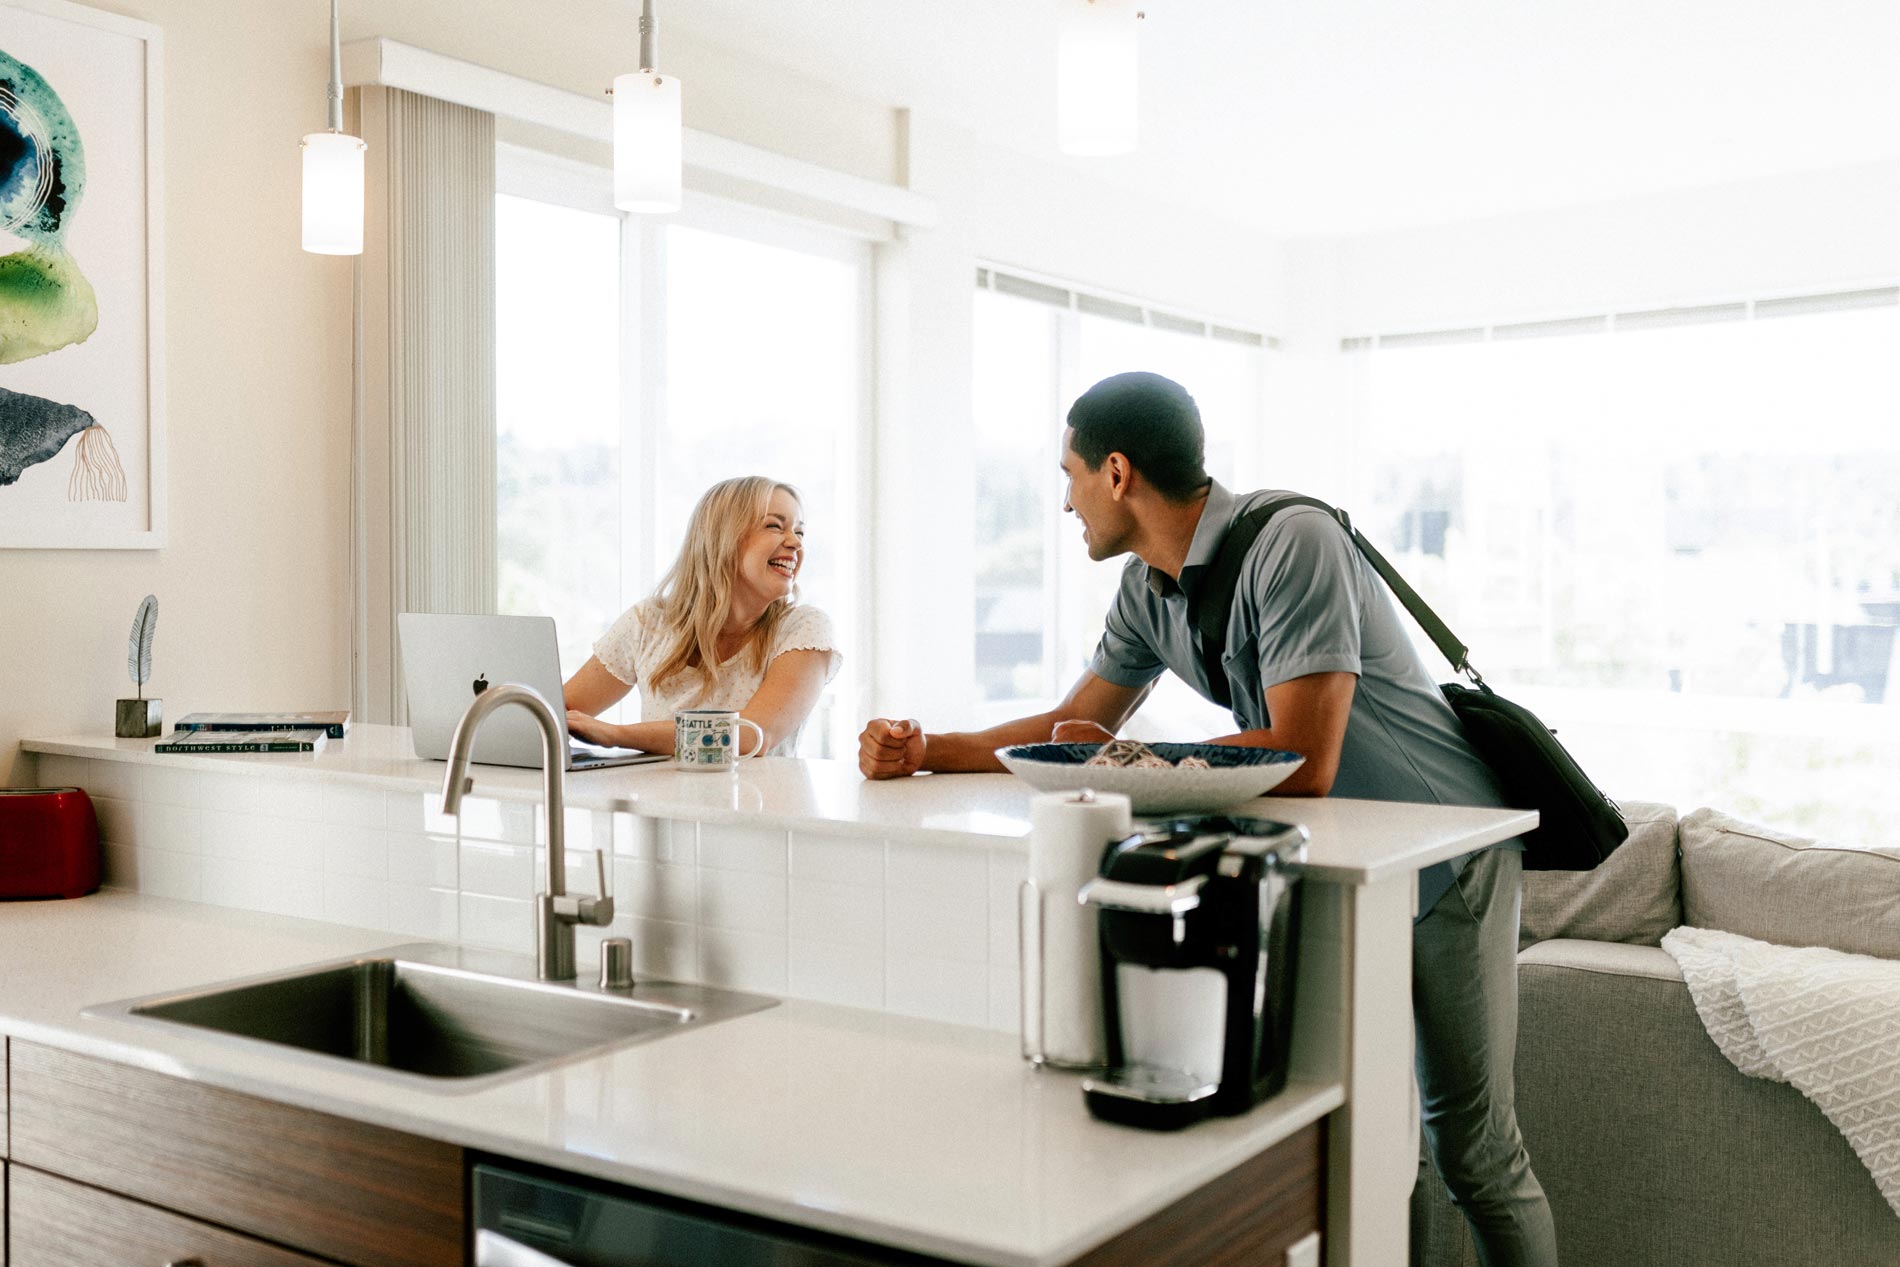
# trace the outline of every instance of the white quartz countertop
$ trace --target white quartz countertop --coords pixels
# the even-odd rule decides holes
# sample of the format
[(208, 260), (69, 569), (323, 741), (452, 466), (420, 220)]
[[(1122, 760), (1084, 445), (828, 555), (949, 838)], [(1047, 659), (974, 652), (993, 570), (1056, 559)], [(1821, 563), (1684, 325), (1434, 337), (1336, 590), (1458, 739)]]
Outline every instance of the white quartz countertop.
[[(667, 765), (622, 767), (569, 774), (565, 787), (569, 807), (631, 811), (642, 816), (923, 841), (990, 845), (1027, 838), (1033, 788), (1009, 774), (924, 775), (902, 780), (868, 781), (847, 762), (791, 758), (762, 758), (744, 762), (733, 775), (680, 771)], [(1338, 799), (1262, 797), (1234, 811), (1301, 823), (1311, 832), (1307, 866), (1315, 877), (1359, 885), (1410, 872), (1522, 834), (1536, 825), (1535, 812)], [(445, 763), (416, 759), (407, 728), (353, 723), (348, 735), (311, 754), (155, 754), (153, 741), (84, 735), (25, 740), (26, 752), (228, 773), (251, 771), (273, 778), (356, 782), (396, 789), (441, 792)], [(503, 799), (540, 800), (543, 776), (536, 770), (473, 765), (476, 792)]]
[(1085, 1112), (1076, 1077), (1027, 1068), (1008, 1035), (790, 1000), (765, 1011), (457, 1095), (420, 1091), (338, 1065), (288, 1059), (267, 1046), (217, 1040), (162, 1026), (82, 1016), (84, 1007), (360, 954), (391, 944), (390, 935), (110, 891), (75, 901), (0, 903), (0, 1033), (617, 1182), (974, 1264), (1037, 1267), (1068, 1262), (1341, 1105), (1338, 1086), (1299, 1083), (1242, 1118), (1214, 1120), (1171, 1135), (1095, 1123)]

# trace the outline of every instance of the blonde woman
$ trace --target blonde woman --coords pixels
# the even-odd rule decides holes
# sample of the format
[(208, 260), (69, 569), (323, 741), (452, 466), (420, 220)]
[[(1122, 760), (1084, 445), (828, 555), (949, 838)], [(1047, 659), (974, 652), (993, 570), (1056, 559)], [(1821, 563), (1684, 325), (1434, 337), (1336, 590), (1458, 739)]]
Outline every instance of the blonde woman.
[[(589, 743), (671, 753), (676, 711), (689, 708), (731, 708), (763, 729), (766, 755), (792, 755), (806, 720), (841, 661), (829, 619), (817, 608), (797, 604), (796, 580), (805, 554), (801, 500), (794, 487), (759, 475), (726, 480), (708, 489), (694, 509), (680, 553), (655, 594), (625, 612), (595, 645), (593, 657), (563, 686), (569, 731)], [(624, 726), (605, 723), (596, 716), (638, 686), (642, 720)]]

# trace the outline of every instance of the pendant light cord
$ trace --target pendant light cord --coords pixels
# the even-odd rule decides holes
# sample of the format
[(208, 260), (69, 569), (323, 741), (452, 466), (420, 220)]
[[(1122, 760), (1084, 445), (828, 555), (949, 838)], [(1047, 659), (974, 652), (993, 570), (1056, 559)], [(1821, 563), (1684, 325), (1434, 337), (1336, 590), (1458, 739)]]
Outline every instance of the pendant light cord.
[(331, 54), (330, 77), (327, 89), (328, 123), (330, 132), (341, 133), (343, 128), (343, 97), (340, 46), (339, 0), (331, 0)]
[(653, 73), (657, 68), (657, 30), (652, 8), (652, 0), (642, 0), (642, 12), (639, 21), (640, 47), (640, 72), (645, 73)]

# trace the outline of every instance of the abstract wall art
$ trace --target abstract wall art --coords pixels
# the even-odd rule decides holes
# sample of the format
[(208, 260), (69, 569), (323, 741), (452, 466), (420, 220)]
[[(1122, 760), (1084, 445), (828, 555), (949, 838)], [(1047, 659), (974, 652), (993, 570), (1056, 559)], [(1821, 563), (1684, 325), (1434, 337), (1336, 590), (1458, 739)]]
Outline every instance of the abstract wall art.
[(0, 0), (0, 547), (142, 549), (163, 546), (165, 506), (160, 261), (160, 32), (153, 25), (61, 0)]

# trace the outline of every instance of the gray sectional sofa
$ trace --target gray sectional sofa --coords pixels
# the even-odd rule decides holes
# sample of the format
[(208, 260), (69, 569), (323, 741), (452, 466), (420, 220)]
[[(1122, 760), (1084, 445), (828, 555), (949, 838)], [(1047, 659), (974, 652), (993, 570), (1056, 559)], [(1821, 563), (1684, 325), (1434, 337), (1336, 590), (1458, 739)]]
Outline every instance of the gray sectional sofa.
[[(1658, 943), (1677, 924), (1718, 929), (1789, 945), (1815, 945), (1900, 960), (1900, 848), (1846, 849), (1756, 827), (1704, 808), (1679, 820), (1668, 805), (1625, 804), (1632, 837), (1603, 865), (1591, 873), (1526, 872), (1520, 959), (1517, 1109), (1527, 1148), (1552, 1205), (1563, 1267), (1900, 1267), (1900, 1219), (1836, 1127), (1794, 1087), (1741, 1075), (1708, 1037), (1674, 960)], [(1413, 1205), (1414, 1261), (1433, 1267), (1477, 1267), (1467, 1228), (1427, 1163), (1423, 1162)]]

